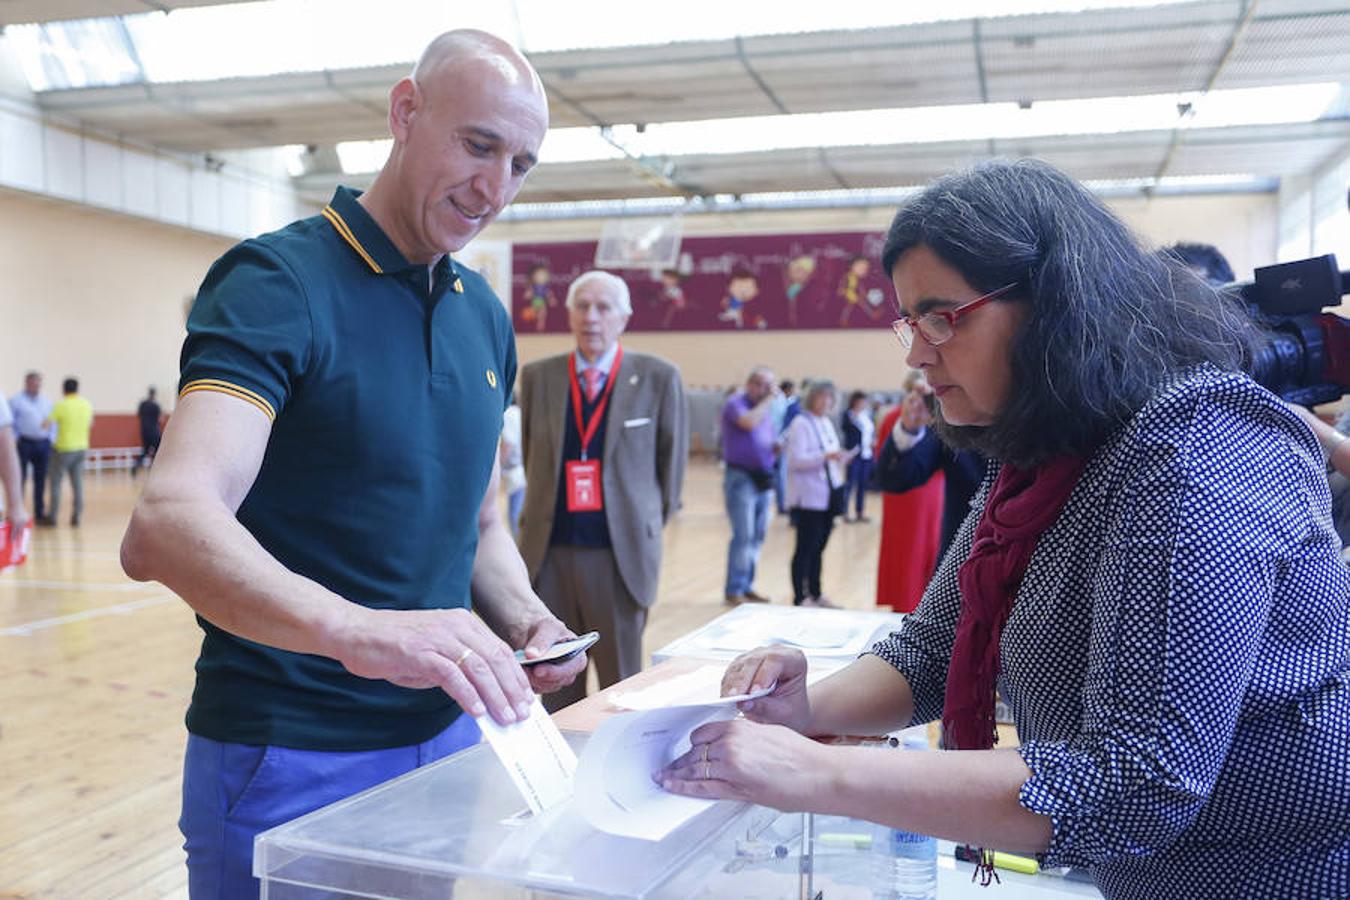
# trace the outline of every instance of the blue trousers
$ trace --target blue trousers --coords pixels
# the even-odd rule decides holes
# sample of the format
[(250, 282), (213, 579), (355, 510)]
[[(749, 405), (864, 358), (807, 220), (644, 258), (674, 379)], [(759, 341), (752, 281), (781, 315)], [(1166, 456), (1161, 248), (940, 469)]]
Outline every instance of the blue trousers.
[(33, 476), (33, 498), (28, 512), (35, 518), (43, 518), (47, 515), (46, 504), (46, 481), (52, 445), (49, 439), (35, 439), (20, 437), (17, 442), (17, 450), (20, 461), (21, 479), (26, 482), (30, 468)]
[(874, 461), (870, 459), (864, 459), (858, 456), (851, 461), (847, 471), (846, 494), (845, 506), (847, 511), (848, 499), (851, 495), (855, 497), (855, 516), (859, 518), (863, 515), (866, 490), (872, 472)]
[(724, 476), (724, 499), (732, 530), (732, 537), (729, 545), (725, 595), (730, 596), (742, 595), (753, 587), (757, 563), (766, 532), (772, 496), (772, 489), (758, 490), (747, 472), (728, 466)]
[(421, 744), (375, 751), (334, 752), (224, 743), (189, 733), (185, 757), (182, 808), (179, 827), (185, 839), (191, 900), (235, 900), (258, 897), (261, 883), (252, 874), (253, 845), (256, 834), (478, 743), (482, 735), (471, 716), (461, 714), (444, 732)]

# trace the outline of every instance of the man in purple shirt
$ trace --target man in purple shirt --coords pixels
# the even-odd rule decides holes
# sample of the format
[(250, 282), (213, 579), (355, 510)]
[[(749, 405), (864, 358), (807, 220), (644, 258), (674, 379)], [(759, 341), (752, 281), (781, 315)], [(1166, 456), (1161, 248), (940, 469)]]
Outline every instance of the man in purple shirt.
[(774, 375), (767, 367), (757, 366), (750, 372), (743, 390), (731, 396), (724, 405), (721, 416), (723, 456), (725, 462), (724, 497), (732, 528), (732, 537), (729, 546), (725, 597), (727, 604), (736, 605), (745, 602), (768, 602), (768, 598), (752, 590), (756, 566), (765, 536), (773, 490), (776, 432), (772, 411), (775, 388)]

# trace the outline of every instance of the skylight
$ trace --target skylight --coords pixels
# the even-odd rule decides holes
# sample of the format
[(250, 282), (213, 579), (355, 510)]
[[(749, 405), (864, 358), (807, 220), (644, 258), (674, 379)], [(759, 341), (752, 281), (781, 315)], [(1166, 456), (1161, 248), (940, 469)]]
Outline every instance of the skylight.
[[(696, 154), (751, 152), (821, 146), (820, 135), (849, 135), (848, 145), (896, 145), (958, 141), (1103, 134), (1183, 128), (1215, 128), (1250, 125), (1290, 124), (1317, 120), (1336, 101), (1341, 87), (1336, 82), (1215, 91), (1205, 94), (1170, 94), (1040, 102), (1027, 109), (1008, 103), (733, 118), (708, 121), (652, 124), (639, 131), (636, 125), (614, 126), (610, 136), (636, 157), (658, 158)], [(541, 162), (552, 163), (613, 159), (624, 155), (595, 128), (551, 129), (541, 149)], [(376, 171), (387, 157), (390, 141), (341, 142), (337, 148), (345, 173)]]
[(959, 19), (1170, 5), (1185, 0), (946, 0), (941, 4), (835, 0), (826, 4), (785, 4), (775, 0), (684, 0), (654, 28), (651, 10), (627, 0), (517, 0), (513, 2), (451, 3), (422, 0), (381, 0), (377, 15), (366, 0), (268, 0), (83, 21), (14, 26), (6, 30), (34, 91), (142, 82), (170, 82), (405, 63), (412, 64), (430, 35), (455, 27), (476, 27), (498, 34), (529, 52), (637, 45), (823, 30), (847, 30)]

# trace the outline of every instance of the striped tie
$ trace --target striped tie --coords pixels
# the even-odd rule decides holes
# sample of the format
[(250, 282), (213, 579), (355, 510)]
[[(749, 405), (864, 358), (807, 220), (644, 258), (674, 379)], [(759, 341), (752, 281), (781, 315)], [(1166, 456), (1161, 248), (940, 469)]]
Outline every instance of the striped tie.
[(594, 403), (601, 387), (602, 373), (598, 368), (591, 367), (582, 371), (586, 399), (588, 403)]

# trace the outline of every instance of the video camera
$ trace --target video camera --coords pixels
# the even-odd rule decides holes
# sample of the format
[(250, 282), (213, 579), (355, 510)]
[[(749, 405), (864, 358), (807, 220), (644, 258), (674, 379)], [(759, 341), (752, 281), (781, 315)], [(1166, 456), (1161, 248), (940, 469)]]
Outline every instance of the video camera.
[(1350, 272), (1340, 272), (1334, 255), (1329, 254), (1309, 259), (1257, 268), (1252, 282), (1227, 286), (1225, 290), (1240, 298), (1266, 340), (1255, 352), (1250, 374), (1260, 384), (1287, 401), (1309, 407), (1337, 400), (1350, 390), (1350, 320), (1322, 310), (1341, 304), (1341, 297), (1350, 291)]

